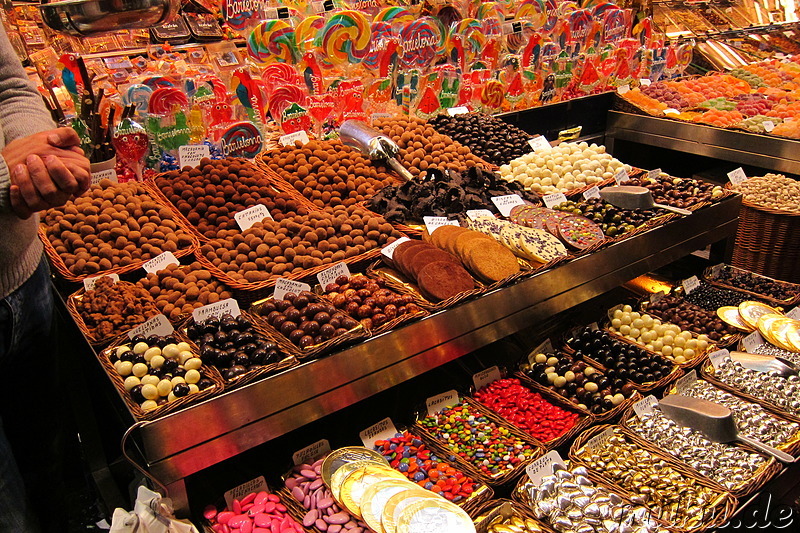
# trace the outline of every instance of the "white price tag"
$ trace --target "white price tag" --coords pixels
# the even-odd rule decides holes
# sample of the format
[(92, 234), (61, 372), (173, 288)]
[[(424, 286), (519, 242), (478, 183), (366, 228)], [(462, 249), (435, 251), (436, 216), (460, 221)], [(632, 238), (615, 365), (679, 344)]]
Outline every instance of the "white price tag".
[(649, 395), (643, 399), (636, 402), (633, 406), (634, 411), (639, 418), (641, 418), (643, 414), (652, 412), (654, 408), (658, 403), (658, 401), (655, 396)]
[(618, 94), (623, 95), (630, 91), (630, 86), (627, 84), (625, 84), (617, 88), (617, 90)]
[(447, 111), (450, 116), (453, 116), (461, 114), (465, 114), (469, 112), (468, 108), (463, 106), (459, 106), (459, 107), (448, 108)]
[(686, 392), (693, 387), (697, 380), (697, 374), (694, 369), (687, 374), (678, 379), (676, 383), (676, 391), (678, 394), (682, 394)]
[(592, 186), (591, 188), (583, 192), (582, 195), (585, 200), (588, 200), (592, 198), (601, 198), (599, 188), (596, 186)]
[(279, 143), (284, 146), (294, 145), (296, 141), (300, 141), (303, 145), (307, 144), (310, 140), (306, 131), (305, 130), (301, 130), (290, 134), (284, 135), (279, 138)]
[(765, 344), (765, 342), (762, 336), (759, 331), (754, 331), (745, 337), (741, 341), (745, 351), (749, 353), (753, 353), (758, 346)]
[(167, 251), (144, 263), (143, 268), (146, 272), (154, 274), (172, 264), (180, 265), (179, 261), (172, 252)]
[(229, 314), (235, 317), (239, 316), (241, 313), (237, 301), (231, 297), (223, 300), (194, 309), (192, 313), (192, 316), (195, 322), (201, 322), (213, 316), (220, 317), (225, 314)]
[(648, 171), (648, 172), (647, 176), (649, 180), (654, 180), (658, 178), (662, 172), (662, 168), (658, 168)]
[(542, 198), (544, 202), (546, 207), (551, 209), (556, 206), (568, 201), (568, 200), (564, 194), (560, 192), (556, 193), (551, 193), (543, 196)]
[(495, 218), (493, 213), (487, 209), (479, 209), (475, 210), (470, 210), (466, 211), (466, 216), (472, 220), (475, 220), (481, 217), (488, 217)]
[(367, 428), (359, 433), (359, 436), (364, 446), (369, 449), (373, 449), (376, 441), (383, 440), (387, 440), (394, 437), (398, 432), (391, 419), (388, 417), (373, 425)]
[(432, 234), (435, 229), (441, 226), (449, 225), (458, 226), (461, 224), (456, 220), (451, 220), (446, 217), (430, 216), (424, 216), (423, 219), (424, 223), (429, 234)]
[(472, 378), (474, 386), (478, 390), (501, 378), (501, 372), (497, 366), (492, 366), (477, 373), (473, 374)]
[(772, 121), (765, 121), (762, 123), (762, 127), (763, 125), (765, 131), (768, 133), (772, 132), (775, 127), (775, 123)]
[(697, 276), (692, 276), (684, 280), (681, 283), (684, 290), (687, 295), (694, 291), (700, 286), (700, 282)]
[(336, 279), (340, 276), (345, 276), (350, 277), (351, 274), (346, 263), (340, 262), (327, 269), (317, 274), (317, 278), (323, 290), (330, 284), (335, 282)]
[(179, 167), (182, 169), (187, 166), (192, 167), (197, 167), (202, 159), (210, 157), (210, 149), (208, 145), (203, 144), (201, 145), (188, 145), (180, 146), (178, 152)]
[(242, 232), (249, 229), (257, 223), (261, 222), (265, 219), (273, 219), (267, 207), (262, 204), (256, 204), (248, 208), (233, 215)]
[(621, 168), (615, 173), (614, 178), (618, 186), (631, 180), (625, 168)]
[(524, 200), (516, 194), (492, 197), (491, 200), (503, 216), (509, 216), (513, 206), (525, 204)]
[(403, 243), (412, 240), (407, 237), (403, 237), (394, 241), (390, 244), (382, 248), (381, 253), (389, 259), (392, 259), (394, 251), (399, 245)]
[(320, 458), (330, 453), (331, 449), (329, 441), (325, 439), (322, 439), (292, 454), (293, 465), (298, 465), (311, 463)]
[(249, 481), (230, 490), (224, 493), (224, 498), (228, 508), (232, 508), (232, 502), (235, 500), (239, 500), (251, 493), (256, 492), (269, 491), (264, 475)]
[(800, 306), (799, 306), (792, 309), (786, 313), (786, 317), (796, 320), (800, 320)]
[(84, 287), (86, 291), (93, 290), (98, 280), (102, 278), (107, 277), (112, 279), (114, 283), (118, 282), (120, 278), (118, 274), (112, 273), (113, 274), (108, 274), (89, 278), (85, 278), (83, 281)]
[(656, 303), (666, 296), (666, 293), (662, 290), (658, 292), (651, 295), (649, 299), (650, 303), (652, 304)]
[(533, 360), (537, 354), (548, 354), (554, 352), (553, 346), (551, 340), (548, 338), (541, 343), (529, 352), (528, 357), (529, 362), (532, 364), (535, 362)]
[(304, 291), (310, 291), (311, 289), (310, 285), (297, 281), (284, 278), (278, 278), (276, 281), (273, 297), (276, 300), (282, 300), (287, 293), (291, 293), (298, 294)]
[(536, 152), (540, 150), (551, 149), (552, 147), (548, 140), (542, 135), (537, 136), (532, 138), (528, 140), (530, 147)]
[(613, 427), (609, 427), (587, 441), (583, 447), (588, 453), (595, 454), (604, 448), (605, 448), (610, 438), (614, 436), (615, 432)]
[(668, 108), (663, 111), (665, 115), (679, 115), (680, 113), (680, 111), (676, 109), (672, 108)]
[(727, 174), (731, 183), (737, 185), (747, 180), (747, 176), (743, 169), (740, 167), (732, 171)]
[(165, 336), (170, 335), (174, 332), (174, 329), (165, 315), (161, 314), (158, 314), (130, 331), (127, 335), (131, 339), (138, 335), (148, 336), (151, 335)]
[(457, 391), (451, 390), (439, 395), (428, 398), (426, 402), (427, 411), (428, 415), (434, 415), (446, 408), (455, 406), (459, 404), (459, 397)]
[(715, 370), (719, 370), (720, 363), (727, 357), (729, 356), (729, 351), (726, 349), (721, 349), (714, 352), (709, 355), (710, 360)]
[(388, 118), (392, 118), (392, 114), (388, 113), (377, 112), (371, 114), (370, 117), (371, 124), (373, 124), (379, 120)]
[(639, 80), (641, 86), (646, 87), (651, 85), (651, 80), (647, 78), (642, 78)]
[(91, 173), (91, 185), (96, 185), (100, 183), (103, 179), (107, 179), (114, 183), (118, 183), (118, 177), (115, 169), (109, 169)]
[(559, 453), (554, 449), (543, 456), (530, 463), (526, 468), (526, 473), (531, 482), (538, 486), (544, 477), (553, 474), (553, 465), (558, 464), (565, 464)]
[(710, 275), (712, 279), (718, 278), (724, 266), (724, 262), (719, 264), (715, 265), (710, 269)]

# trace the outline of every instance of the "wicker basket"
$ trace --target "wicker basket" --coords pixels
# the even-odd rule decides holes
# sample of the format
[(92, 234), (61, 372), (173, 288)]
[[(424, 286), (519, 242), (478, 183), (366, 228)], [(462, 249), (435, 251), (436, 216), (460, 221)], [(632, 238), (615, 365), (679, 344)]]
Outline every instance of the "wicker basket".
[[(471, 515), (475, 520), (475, 524), (477, 533), (486, 533), (490, 524), (496, 517), (501, 516), (500, 511), (501, 506), (510, 505), (514, 515), (523, 519), (533, 520), (543, 533), (555, 533), (555, 531), (540, 521), (535, 518), (529, 507), (518, 502), (505, 499), (495, 499), (482, 503)], [(482, 516), (483, 520), (479, 520)]]
[[(751, 494), (762, 488), (765, 484), (782, 470), (782, 465), (773, 457), (764, 455), (747, 445), (738, 443), (729, 443), (729, 446), (740, 448), (752, 453), (758, 453), (768, 460), (757, 470), (753, 476), (738, 485), (728, 489), (732, 494), (738, 498), (742, 498)], [(620, 425), (628, 430), (632, 439), (638, 442), (642, 441), (657, 449), (666, 453), (667, 452), (654, 443), (643, 438), (636, 431), (634, 421), (638, 418), (632, 408), (624, 413), (621, 419)], [(681, 457), (671, 456), (676, 460), (681, 461)], [(690, 465), (684, 464), (689, 468), (695, 471)], [(703, 476), (699, 472), (698, 475)]]
[[(740, 332), (735, 334), (727, 334), (721, 337), (719, 341), (711, 341), (719, 347), (726, 347), (731, 346), (740, 341), (744, 337)], [(660, 312), (649, 308), (650, 302), (649, 297), (643, 297), (638, 301), (637, 308), (642, 312), (647, 313), (664, 321), (664, 319)], [(698, 334), (695, 330), (693, 334)], [(690, 365), (691, 367), (696, 365)]]
[[(786, 308), (790, 307), (800, 302), (800, 284), (790, 283), (760, 275), (753, 272), (749, 272), (755, 277), (764, 279), (777, 284), (783, 285), (790, 289), (794, 290), (795, 296), (788, 299), (781, 300), (770, 296), (758, 293), (732, 285), (718, 279), (714, 274), (714, 267), (707, 267), (702, 274), (702, 278), (713, 286), (733, 290), (751, 295), (774, 305), (782, 306)], [(729, 265), (723, 265), (723, 268), (731, 269), (739, 271), (743, 271), (742, 269)]]
[[(119, 338), (111, 346), (96, 354), (98, 360), (136, 420), (153, 420), (192, 404), (197, 403), (221, 392), (225, 386), (223, 380), (216, 368), (205, 365), (201, 366), (200, 371), (201, 375), (212, 380), (214, 385), (198, 392), (161, 405), (149, 411), (144, 411), (139, 404), (133, 400), (124, 385), (124, 379), (116, 370), (111, 362), (109, 357), (112, 351), (124, 344), (126, 339)], [(178, 341), (189, 341), (178, 334)], [(193, 353), (198, 354), (193, 349)]]
[[(768, 208), (751, 203), (743, 198), (740, 211), (732, 262), (733, 266), (748, 270), (773, 278), (793, 283), (800, 283), (800, 269), (796, 268), (800, 260), (800, 214)], [(730, 183), (725, 186), (730, 189)]]
[[(691, 528), (681, 527), (675, 524), (667, 522), (671, 530), (681, 532), (695, 532), (704, 531), (724, 524), (732, 514), (738, 502), (736, 498), (722, 487), (699, 474), (682, 463), (643, 440), (635, 437), (626, 429), (621, 426), (600, 425), (589, 429), (577, 437), (570, 448), (569, 455), (570, 460), (578, 464), (583, 464), (589, 471), (589, 478), (609, 487), (630, 499), (633, 494), (605, 475), (596, 473), (587, 462), (581, 459), (581, 453), (586, 443), (593, 437), (610, 428), (614, 428), (615, 433), (620, 433), (632, 444), (647, 451), (653, 456), (666, 462), (670, 468), (685, 478), (692, 480), (697, 484), (714, 491), (717, 495), (713, 502), (710, 502), (703, 507), (704, 514), (710, 512), (710, 518), (705, 520), (699, 527)], [(650, 508), (649, 504), (645, 502), (644, 507)]]

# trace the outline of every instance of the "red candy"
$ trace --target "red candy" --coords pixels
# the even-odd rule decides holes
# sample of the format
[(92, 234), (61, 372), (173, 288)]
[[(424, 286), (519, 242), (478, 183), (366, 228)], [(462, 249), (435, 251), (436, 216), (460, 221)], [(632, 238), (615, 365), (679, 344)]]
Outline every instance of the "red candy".
[(508, 378), (497, 380), (476, 392), (475, 397), (480, 403), (508, 420), (518, 427), (526, 431), (541, 442), (546, 443), (559, 437), (571, 429), (577, 421), (579, 416), (576, 412), (567, 410), (551, 403), (540, 394), (523, 386), (518, 379)]
[[(263, 492), (249, 494), (240, 500), (234, 500), (231, 506), (233, 511), (225, 510), (218, 513), (212, 505), (204, 509), (204, 516), (210, 523), (212, 530), (217, 533), (304, 533), (304, 528), (286, 514), (286, 507), (281, 504), (279, 499), (276, 495)], [(270, 508), (271, 503), (271, 511), (266, 510)]]

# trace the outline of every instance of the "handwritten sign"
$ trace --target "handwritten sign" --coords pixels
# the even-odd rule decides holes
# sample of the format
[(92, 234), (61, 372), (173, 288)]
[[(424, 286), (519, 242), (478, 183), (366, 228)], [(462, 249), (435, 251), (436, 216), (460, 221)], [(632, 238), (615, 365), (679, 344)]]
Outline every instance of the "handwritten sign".
[(203, 158), (210, 158), (210, 146), (203, 144), (199, 145), (184, 145), (179, 147), (178, 154), (179, 166), (181, 169), (187, 166), (192, 167), (197, 167)]
[(740, 184), (748, 179), (746, 174), (740, 166), (739, 168), (727, 173), (729, 179), (732, 184), (736, 185)]
[(502, 378), (499, 368), (496, 366), (492, 366), (472, 375), (472, 378), (474, 386), (478, 390), (491, 383)]
[(676, 390), (678, 394), (683, 394), (689, 390), (693, 387), (697, 380), (697, 374), (695, 370), (693, 370), (677, 380), (676, 385)]
[(294, 466), (295, 465), (310, 463), (330, 453), (331, 451), (331, 447), (329, 441), (325, 439), (322, 439), (314, 443), (293, 453), (292, 458)]
[(658, 403), (658, 401), (655, 396), (649, 395), (641, 400), (637, 401), (633, 406), (634, 411), (640, 419), (644, 414), (652, 412), (654, 408)]
[(548, 140), (542, 135), (539, 135), (528, 140), (528, 143), (534, 152), (547, 149), (551, 149), (552, 147)]
[(428, 398), (426, 402), (427, 411), (428, 415), (434, 415), (446, 408), (454, 406), (459, 403), (459, 397), (457, 391), (451, 390), (439, 395)]
[(582, 195), (585, 200), (588, 200), (592, 198), (600, 198), (600, 191), (598, 187), (596, 186), (592, 186), (591, 188), (583, 192)]
[(721, 349), (714, 352), (709, 355), (710, 360), (715, 370), (719, 370), (721, 364), (725, 359), (725, 358), (729, 356), (729, 351), (726, 349)]
[(609, 427), (604, 430), (587, 441), (583, 448), (591, 454), (595, 454), (604, 448), (605, 448), (609, 440), (614, 436), (615, 432), (613, 427)]
[(459, 106), (459, 107), (448, 108), (447, 112), (451, 116), (453, 116), (461, 114), (465, 114), (469, 112), (468, 108), (463, 106)]
[(681, 282), (682, 287), (687, 295), (695, 290), (700, 287), (700, 282), (697, 276), (692, 276), (686, 279)]
[(310, 140), (306, 131), (305, 130), (301, 130), (296, 132), (284, 135), (279, 138), (279, 143), (283, 146), (294, 146), (297, 141), (300, 141), (303, 145), (307, 144)]
[(638, 81), (640, 81), (640, 85), (646, 87), (651, 85), (651, 80), (647, 78), (642, 78)]
[(757, 347), (765, 343), (764, 340), (759, 331), (754, 331), (742, 339), (742, 344), (746, 352), (753, 353)]
[(553, 465), (558, 464), (565, 464), (559, 453), (554, 449), (543, 456), (530, 463), (526, 468), (526, 473), (531, 482), (538, 486), (542, 481), (543, 478), (553, 474)]
[(621, 185), (631, 180), (625, 168), (621, 168), (615, 173), (614, 178), (617, 185)]
[(179, 261), (172, 252), (167, 251), (144, 263), (143, 267), (146, 272), (154, 274), (172, 264), (179, 265)]
[(311, 289), (310, 285), (297, 281), (284, 278), (278, 278), (276, 281), (273, 297), (276, 300), (282, 300), (287, 293), (291, 293), (298, 294), (304, 291), (310, 291)]
[(486, 209), (479, 209), (475, 210), (470, 210), (466, 211), (466, 216), (472, 220), (476, 220), (481, 217), (489, 217), (494, 218), (494, 214), (490, 210)]
[(267, 207), (262, 204), (256, 204), (251, 207), (239, 212), (235, 213), (234, 217), (241, 230), (245, 231), (257, 223), (261, 222), (265, 219), (273, 219)]
[(657, 179), (660, 175), (662, 173), (662, 169), (660, 168), (649, 170), (647, 175), (648, 179), (653, 180)]
[(231, 508), (233, 500), (239, 500), (251, 493), (256, 492), (268, 492), (269, 490), (264, 476), (259, 476), (224, 493), (224, 498), (228, 507)]
[(174, 328), (170, 323), (166, 316), (162, 314), (158, 314), (150, 319), (131, 330), (128, 334), (128, 338), (132, 339), (138, 335), (146, 336), (155, 335), (163, 337), (164, 336), (170, 335), (174, 332)]
[(115, 183), (118, 182), (118, 177), (115, 169), (114, 168), (91, 173), (91, 185), (98, 185), (102, 180), (107, 179)]
[(84, 287), (86, 291), (93, 290), (98, 280), (99, 280), (105, 277), (111, 278), (113, 281), (115, 283), (119, 281), (119, 275), (113, 273), (89, 278), (85, 278), (83, 281)]
[(391, 419), (388, 417), (358, 433), (360, 438), (366, 448), (373, 449), (376, 441), (387, 440), (394, 437), (398, 432)]
[(666, 294), (663, 290), (658, 292), (651, 295), (649, 300), (651, 304), (657, 303), (659, 301), (666, 296)]
[(724, 266), (724, 262), (719, 264), (715, 265), (710, 269), (710, 275), (711, 279), (719, 277), (720, 274)]
[(201, 322), (213, 316), (219, 317), (228, 313), (234, 317), (240, 316), (241, 312), (236, 300), (232, 298), (228, 298), (223, 300), (194, 309), (192, 313), (192, 316), (195, 322)]
[(775, 123), (772, 121), (767, 120), (761, 123), (765, 131), (768, 133), (772, 132), (775, 127)]
[(623, 95), (630, 91), (630, 86), (627, 84), (625, 84), (620, 86), (617, 90), (618, 94)]
[(389, 259), (392, 259), (395, 250), (399, 245), (403, 243), (412, 240), (407, 237), (403, 237), (394, 241), (390, 244), (382, 248), (381, 253)]
[(388, 113), (377, 112), (370, 115), (371, 122), (374, 126), (374, 123), (380, 120), (393, 117), (392, 116), (392, 114)]
[(543, 196), (542, 198), (544, 202), (546, 207), (551, 209), (556, 206), (568, 201), (568, 200), (564, 194), (560, 192), (555, 193), (551, 193)]
[(491, 200), (503, 216), (509, 216), (514, 206), (525, 204), (524, 200), (517, 194), (510, 194), (512, 195), (507, 195), (492, 197)]
[(796, 320), (800, 320), (800, 306), (798, 306), (786, 313), (786, 317)]
[(351, 274), (346, 263), (340, 262), (327, 269), (317, 274), (317, 278), (323, 290), (330, 284), (335, 283), (336, 279), (341, 276), (350, 277)]
[(423, 219), (424, 223), (429, 234), (432, 234), (435, 229), (441, 226), (449, 225), (458, 226), (461, 224), (456, 220), (451, 220), (446, 217), (430, 216), (424, 216)]

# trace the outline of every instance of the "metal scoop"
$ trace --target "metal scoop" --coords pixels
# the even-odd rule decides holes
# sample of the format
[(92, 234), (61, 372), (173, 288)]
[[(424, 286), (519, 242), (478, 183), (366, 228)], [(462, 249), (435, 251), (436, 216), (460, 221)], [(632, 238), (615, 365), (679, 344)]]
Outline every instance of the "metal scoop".
[(798, 375), (798, 366), (785, 358), (734, 351), (730, 353), (731, 359), (739, 363), (746, 368), (765, 373), (776, 372), (783, 377), (788, 377), (794, 375)]
[(725, 443), (736, 441), (745, 443), (756, 449), (772, 456), (785, 463), (794, 463), (794, 458), (788, 454), (763, 443), (739, 434), (737, 426), (730, 409), (722, 405), (702, 399), (675, 394), (667, 396), (659, 401), (659, 406), (663, 413), (680, 425), (699, 431), (705, 435), (710, 441)]
[(623, 185), (608, 187), (600, 190), (600, 195), (602, 199), (615, 206), (625, 209), (649, 209), (655, 207), (660, 208), (683, 215), (692, 215), (691, 211), (667, 205), (655, 203), (650, 191), (644, 187)]
[(340, 127), (339, 132), (340, 138), (346, 145), (357, 149), (374, 161), (383, 161), (387, 164), (406, 180), (412, 180), (413, 176), (400, 162), (396, 157), (399, 152), (399, 148), (395, 142), (380, 133), (363, 122), (354, 120), (347, 120)]

